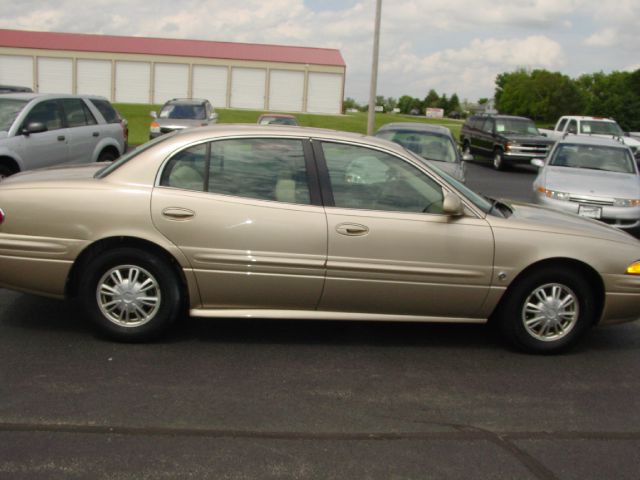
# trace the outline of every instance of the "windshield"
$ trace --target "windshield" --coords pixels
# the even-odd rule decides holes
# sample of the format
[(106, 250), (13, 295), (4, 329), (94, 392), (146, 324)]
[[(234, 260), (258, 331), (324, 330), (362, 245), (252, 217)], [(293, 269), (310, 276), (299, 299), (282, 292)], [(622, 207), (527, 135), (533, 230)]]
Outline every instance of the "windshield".
[(179, 132), (177, 130), (163, 135), (143, 144), (140, 146), (128, 152), (120, 157), (115, 161), (108, 164), (97, 172), (96, 171), (95, 178), (103, 178), (121, 166), (134, 158), (139, 154), (154, 146), (171, 138)]
[(496, 133), (511, 134), (534, 135), (539, 135), (539, 132), (533, 121), (521, 118), (497, 118), (495, 125)]
[(548, 165), (561, 167), (598, 170), (630, 174), (636, 172), (635, 162), (628, 148), (601, 146), (566, 144), (561, 144), (556, 148)]
[(618, 124), (612, 121), (592, 120), (582, 120), (580, 126), (581, 133), (586, 134), (606, 135), (623, 136), (624, 134)]
[(291, 125), (295, 126), (298, 125), (295, 118), (287, 117), (278, 117), (264, 116), (260, 118), (259, 124), (264, 125)]
[(435, 133), (416, 131), (398, 131), (386, 133), (383, 137), (401, 145), (407, 149), (424, 159), (453, 163), (459, 162), (456, 148), (449, 137)]
[(160, 113), (160, 119), (187, 119), (204, 120), (206, 114), (204, 105), (174, 104), (167, 104), (162, 109)]
[(28, 102), (27, 100), (14, 99), (10, 98), (0, 98), (0, 131), (8, 131), (17, 116)]

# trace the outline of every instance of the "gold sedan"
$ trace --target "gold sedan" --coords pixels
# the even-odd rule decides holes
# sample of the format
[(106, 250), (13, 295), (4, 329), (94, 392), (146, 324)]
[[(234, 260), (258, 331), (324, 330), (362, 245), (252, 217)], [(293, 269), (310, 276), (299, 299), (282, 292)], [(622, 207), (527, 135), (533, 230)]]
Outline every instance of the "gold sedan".
[(515, 347), (534, 352), (556, 352), (568, 348), (592, 325), (636, 320), (640, 314), (640, 242), (627, 234), (594, 221), (525, 204), (509, 204), (481, 197), (445, 174), (422, 163), (397, 144), (358, 135), (306, 128), (221, 125), (187, 130), (151, 141), (113, 163), (32, 171), (11, 177), (0, 184), (0, 284), (7, 288), (56, 297), (80, 297), (88, 316), (104, 334), (122, 341), (142, 341), (157, 336), (184, 313), (202, 317), (239, 317), (382, 321), (496, 323)]

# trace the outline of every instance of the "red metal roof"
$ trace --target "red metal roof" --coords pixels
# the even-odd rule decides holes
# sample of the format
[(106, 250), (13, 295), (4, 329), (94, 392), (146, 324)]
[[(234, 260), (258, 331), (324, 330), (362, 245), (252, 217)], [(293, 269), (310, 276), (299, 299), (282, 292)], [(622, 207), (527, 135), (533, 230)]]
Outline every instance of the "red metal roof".
[(345, 63), (339, 50), (318, 48), (209, 41), (138, 37), (30, 31), (0, 29), (0, 47), (21, 48), (72, 51), (159, 55), (273, 62), (336, 66), (345, 67)]

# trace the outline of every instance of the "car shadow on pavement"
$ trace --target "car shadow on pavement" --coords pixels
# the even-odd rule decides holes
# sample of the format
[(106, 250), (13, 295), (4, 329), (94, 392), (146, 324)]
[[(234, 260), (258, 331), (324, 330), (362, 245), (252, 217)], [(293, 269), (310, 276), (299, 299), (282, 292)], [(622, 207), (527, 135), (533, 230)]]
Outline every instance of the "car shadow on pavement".
[[(439, 324), (400, 322), (381, 322), (251, 319), (213, 319), (186, 317), (181, 319), (163, 336), (152, 343), (157, 344), (189, 343), (195, 341), (215, 344), (230, 343), (265, 345), (283, 344), (300, 345), (330, 345), (395, 347), (399, 346), (453, 349), (490, 350), (513, 351), (501, 339), (495, 330), (487, 325)], [(28, 331), (33, 334), (70, 333), (100, 341), (110, 341), (98, 335), (82, 314), (77, 301), (63, 301), (14, 292), (3, 291), (0, 300), (0, 325), (19, 331)], [(616, 326), (598, 327), (588, 332), (586, 337), (570, 353), (580, 353), (596, 350), (634, 350), (640, 348), (640, 327), (637, 322)]]

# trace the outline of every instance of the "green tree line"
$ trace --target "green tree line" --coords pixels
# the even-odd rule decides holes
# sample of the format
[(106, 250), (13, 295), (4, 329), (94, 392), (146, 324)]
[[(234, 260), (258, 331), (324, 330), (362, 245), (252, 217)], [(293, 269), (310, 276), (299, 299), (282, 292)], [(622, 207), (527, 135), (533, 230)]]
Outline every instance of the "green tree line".
[(553, 123), (562, 115), (582, 115), (610, 117), (616, 119), (623, 129), (629, 131), (640, 131), (640, 69), (633, 72), (621, 72), (617, 71), (607, 74), (602, 72), (582, 75), (575, 80), (559, 72), (552, 72), (542, 69), (531, 70), (519, 69), (513, 72), (500, 73), (496, 78), (495, 107), (499, 112), (507, 114), (526, 116), (539, 121)]
[[(462, 113), (462, 109), (458, 95), (455, 93), (448, 98), (446, 94), (439, 95), (434, 89), (430, 89), (424, 99), (404, 95), (397, 99), (391, 97), (387, 98), (380, 96), (376, 96), (376, 105), (384, 107), (384, 111), (391, 112), (394, 108), (398, 108), (402, 114), (409, 114), (413, 113), (423, 115), (427, 108), (442, 108), (446, 116), (456, 113)], [(368, 105), (359, 105), (356, 101), (351, 98), (347, 98), (344, 102), (344, 108), (345, 110), (354, 108), (363, 111), (367, 110)]]

